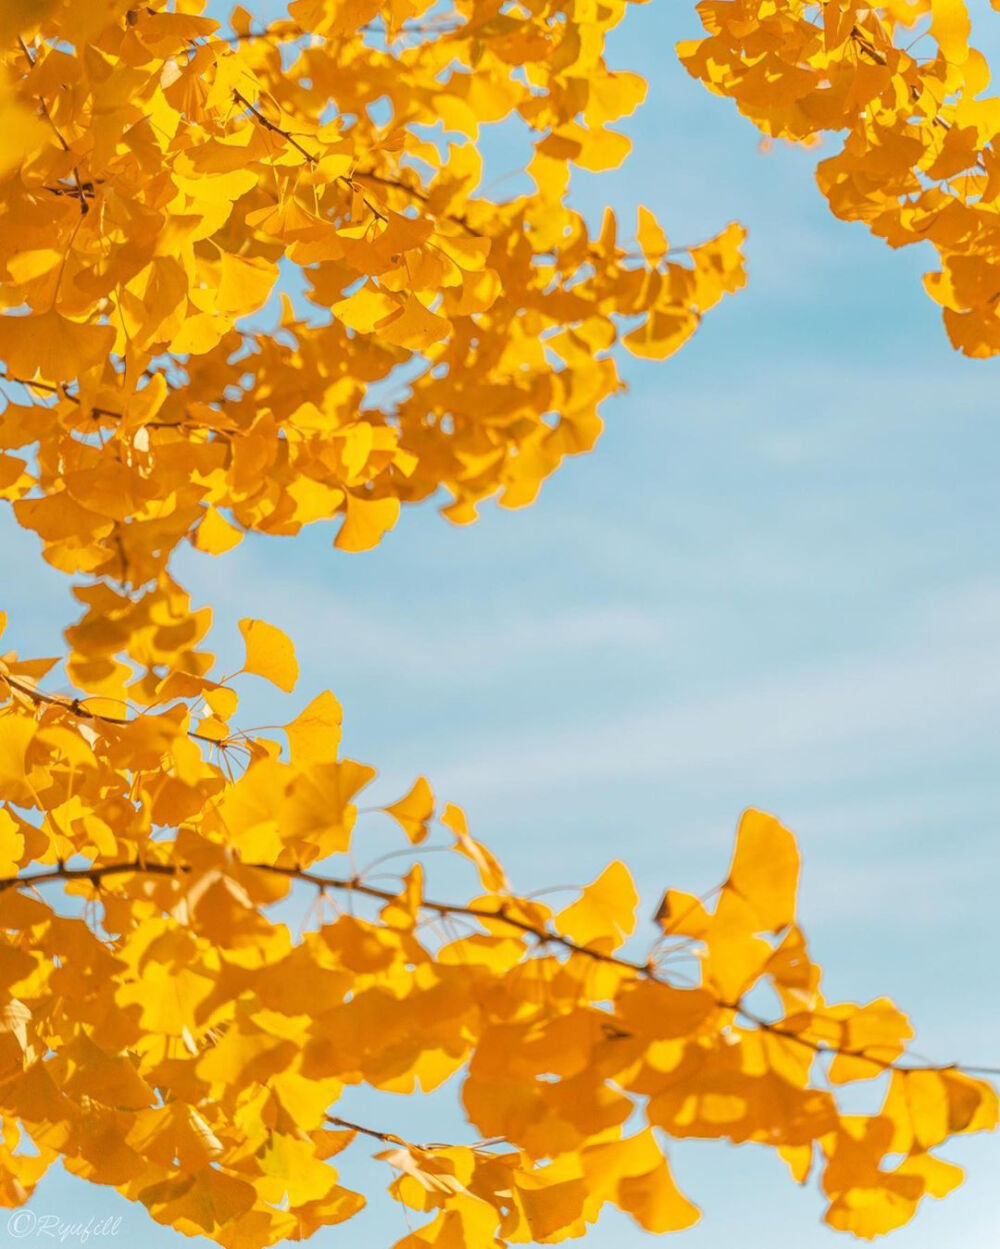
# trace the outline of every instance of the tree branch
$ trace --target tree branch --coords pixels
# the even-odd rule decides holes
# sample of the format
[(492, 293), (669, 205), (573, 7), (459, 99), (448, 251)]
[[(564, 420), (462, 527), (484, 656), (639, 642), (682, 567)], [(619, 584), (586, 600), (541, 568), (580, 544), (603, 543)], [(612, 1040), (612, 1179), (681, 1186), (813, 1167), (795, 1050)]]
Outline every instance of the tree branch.
[[(49, 706), (56, 707), (82, 719), (99, 722), (119, 727), (124, 726), (131, 722), (100, 713), (84, 705), (84, 700), (78, 697), (66, 697), (50, 694), (26, 684), (10, 673), (0, 668), (0, 683), (6, 683), (9, 687), (28, 699), (37, 706)], [(188, 737), (223, 749), (235, 740), (236, 734), (221, 740), (188, 729)], [(0, 881), (0, 888), (7, 887)]]
[[(506, 899), (500, 898), (497, 909), (421, 899), (420, 907), (441, 917), (456, 916), (483, 921), (500, 921), (547, 945), (556, 945), (570, 953), (623, 969), (639, 977), (672, 987), (671, 981), (659, 974), (651, 960), (642, 963), (578, 943), (548, 927), (537, 927), (511, 914)], [(1000, 1075), (1000, 1067), (967, 1066), (956, 1063), (903, 1066), (861, 1050), (855, 1050), (812, 1041), (776, 1022), (766, 1020), (746, 1008), (740, 1000), (734, 1003), (716, 997), (715, 1004), (719, 1009), (731, 1011), (761, 1030), (809, 1049), (818, 1055), (834, 1055), (863, 1059), (887, 1071), (911, 1072), (926, 1071), (962, 1071), (970, 1074)], [(53, 869), (29, 875), (0, 878), (0, 893), (12, 888), (31, 887), (61, 881), (88, 881), (97, 889), (104, 878), (123, 874), (182, 875), (193, 871), (191, 865), (137, 861), (97, 864), (84, 868), (70, 868), (61, 863)], [(242, 868), (279, 875), (314, 886), (322, 891), (337, 890), (359, 895), (387, 904), (397, 901), (397, 893), (369, 885), (358, 879), (320, 874), (299, 867), (237, 861)]]

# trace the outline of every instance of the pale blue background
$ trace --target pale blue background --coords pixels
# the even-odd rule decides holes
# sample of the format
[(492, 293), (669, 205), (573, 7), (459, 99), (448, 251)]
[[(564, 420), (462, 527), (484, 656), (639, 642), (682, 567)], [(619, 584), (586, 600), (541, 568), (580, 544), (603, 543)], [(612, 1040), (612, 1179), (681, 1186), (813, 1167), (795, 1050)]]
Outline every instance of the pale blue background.
[[(775, 812), (800, 835), (805, 862), (801, 912), (830, 995), (861, 1001), (889, 992), (912, 1014), (924, 1053), (941, 1060), (1000, 1063), (1000, 989), (993, 924), (1000, 867), (996, 757), (1000, 733), (1000, 605), (997, 365), (955, 356), (919, 280), (930, 254), (898, 252), (831, 217), (811, 178), (816, 155), (782, 148), (761, 155), (756, 131), (679, 69), (672, 43), (698, 33), (692, 4), (663, 0), (631, 12), (612, 42), (612, 62), (650, 79), (648, 103), (626, 126), (636, 149), (618, 174), (576, 179), (575, 199), (594, 217), (610, 201), (629, 231), (638, 201), (654, 209), (675, 242), (701, 239), (736, 216), (749, 226), (750, 288), (712, 314), (692, 344), (665, 366), (622, 361), (630, 393), (605, 407), (607, 430), (595, 455), (566, 464), (533, 508), (513, 514), (488, 507), (476, 527), (453, 529), (429, 507), (411, 511), (378, 551), (353, 558), (331, 550), (331, 530), (316, 528), (296, 542), (253, 539), (219, 562), (187, 552), (178, 565), (197, 600), (215, 604), (220, 652), (235, 655), (235, 619), (260, 614), (293, 634), (303, 663), (303, 695), (331, 686), (345, 703), (347, 752), (384, 769), (383, 795), (397, 796), (419, 772), (468, 810), (474, 832), (497, 849), (520, 888), (588, 879), (617, 854), (633, 865), (648, 915), (665, 885), (702, 891), (723, 877), (737, 814), (751, 803)], [(677, 1142), (670, 1151), (676, 1177), (706, 1217), (675, 1242), (684, 1249), (831, 1248), (836, 1236), (820, 1224), (821, 1196), (796, 1190), (777, 1159), (761, 1149)], [(945, 1203), (927, 1201), (914, 1223), (893, 1237), (896, 1249), (994, 1249), (1000, 1242), (1000, 1139), (974, 1137), (947, 1152), (969, 1168), (968, 1183)], [(14, 643), (30, 653), (59, 647), (58, 628), (72, 614), (63, 580), (37, 563), (35, 543), (2, 516), (6, 600)], [(45, 1181), (32, 1207), (74, 1218), (124, 1212), (123, 1243), (180, 1244), (116, 1196), (54, 1174)], [(389, 1175), (357, 1146), (343, 1181), (375, 1186), (371, 1209), (353, 1223), (317, 1234), (316, 1246), (383, 1246), (407, 1232), (401, 1209), (376, 1191)], [(394, 1097), (349, 1099), (343, 1111), (423, 1140), (458, 1131), (453, 1093), (425, 1108)], [(650, 1238), (611, 1211), (587, 1241), (597, 1249), (642, 1249)], [(306, 698), (283, 700), (253, 691), (252, 720), (287, 720)], [(514, 135), (492, 138), (489, 179), (517, 166), (523, 150)], [(1000, 17), (986, 14), (981, 45), (1000, 52)]]

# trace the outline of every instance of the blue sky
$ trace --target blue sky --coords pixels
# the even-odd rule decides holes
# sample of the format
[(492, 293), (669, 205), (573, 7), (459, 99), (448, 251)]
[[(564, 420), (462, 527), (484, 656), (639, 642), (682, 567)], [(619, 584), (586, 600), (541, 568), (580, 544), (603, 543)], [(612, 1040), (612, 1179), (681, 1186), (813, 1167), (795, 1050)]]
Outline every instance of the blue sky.
[[(594, 215), (608, 202), (630, 223), (639, 201), (656, 211), (673, 242), (701, 239), (737, 217), (749, 227), (750, 286), (711, 315), (693, 342), (664, 366), (623, 359), (629, 393), (604, 408), (607, 428), (595, 454), (566, 464), (530, 510), (487, 509), (477, 526), (456, 530), (428, 507), (412, 510), (378, 551), (355, 557), (333, 551), (331, 530), (316, 528), (293, 543), (255, 537), (219, 562), (187, 552), (177, 569), (197, 600), (215, 605), (219, 650), (242, 615), (263, 615), (294, 636), (302, 663), (302, 692), (332, 687), (345, 704), (347, 752), (382, 768), (381, 793), (395, 797), (420, 772), (468, 811), (473, 831), (497, 851), (520, 887), (589, 879), (613, 856), (632, 865), (649, 915), (665, 885), (702, 891), (723, 878), (738, 812), (750, 804), (771, 810), (798, 833), (805, 858), (801, 914), (830, 996), (863, 1001), (888, 992), (912, 1015), (923, 1054), (995, 1066), (1000, 1060), (1000, 981), (989, 929), (1000, 871), (996, 753), (1000, 732), (1000, 444), (995, 397), (1000, 365), (955, 356), (919, 280), (933, 258), (916, 250), (898, 253), (830, 215), (812, 180), (815, 152), (758, 149), (758, 136), (727, 102), (711, 97), (676, 64), (673, 42), (698, 33), (693, 4), (663, 1), (632, 10), (612, 42), (612, 61), (649, 79), (648, 102), (627, 125), (635, 150), (620, 172), (575, 180), (575, 201)], [(680, 1249), (767, 1248), (828, 1249), (837, 1237), (820, 1224), (821, 1195), (797, 1189), (766, 1151), (679, 1141), (670, 1156), (680, 1186), (705, 1209), (702, 1223), (676, 1240)], [(967, 1185), (893, 1236), (895, 1249), (996, 1249), (1000, 1228), (996, 1191), (1000, 1139), (970, 1138), (947, 1153), (968, 1168)], [(8, 576), (5, 597), (15, 644), (33, 653), (54, 646), (71, 610), (64, 580), (37, 562), (35, 542), (1, 518)], [(123, 1243), (180, 1244), (117, 1197), (54, 1173), (32, 1205), (71, 1218), (124, 1213)], [(318, 1234), (317, 1247), (387, 1245), (407, 1231), (399, 1208), (377, 1194), (388, 1175), (361, 1159), (344, 1169), (344, 1182), (375, 1185), (371, 1209), (353, 1223)], [(351, 1098), (350, 1111), (419, 1138), (442, 1138), (457, 1121), (452, 1088), (423, 1107), (388, 1097)], [(593, 1249), (641, 1249), (651, 1239), (612, 1212), (588, 1237)], [(518, 158), (516, 137), (493, 138), (487, 182)], [(271, 720), (294, 707), (259, 694), (253, 708)], [(998, 27), (979, 42), (1000, 50)]]

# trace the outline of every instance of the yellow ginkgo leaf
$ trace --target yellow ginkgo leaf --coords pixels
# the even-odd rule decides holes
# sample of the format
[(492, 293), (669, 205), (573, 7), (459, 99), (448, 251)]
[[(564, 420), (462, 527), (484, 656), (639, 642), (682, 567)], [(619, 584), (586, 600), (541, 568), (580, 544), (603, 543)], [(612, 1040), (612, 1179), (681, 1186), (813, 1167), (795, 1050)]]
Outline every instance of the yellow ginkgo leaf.
[(6, 809), (0, 808), (0, 877), (8, 878), (16, 874), (24, 849), (24, 836), (18, 824)]
[(297, 765), (332, 762), (336, 761), (340, 742), (343, 713), (341, 705), (332, 692), (324, 691), (311, 701), (296, 718), (285, 726), (292, 762)]
[(110, 325), (75, 322), (67, 319), (54, 310), (33, 316), (0, 315), (0, 360), (4, 361), (11, 375), (28, 380), (37, 377), (51, 383), (70, 382), (105, 360), (115, 341), (115, 331)]
[(760, 913), (743, 895), (730, 888), (724, 888), (706, 936), (707, 954), (704, 965), (705, 978), (718, 990), (723, 1003), (735, 1004), (763, 973), (772, 954), (772, 946), (757, 934), (763, 928)]
[(630, 873), (622, 862), (614, 861), (592, 882), (583, 889), (581, 898), (556, 915), (556, 927), (579, 944), (596, 947), (609, 951), (617, 948), (635, 929), (635, 909), (639, 899)]
[(291, 693), (298, 679), (299, 669), (293, 644), (284, 632), (267, 622), (247, 618), (239, 621), (239, 628), (244, 640), (246, 653), (242, 671), (263, 677), (284, 691)]
[(695, 896), (682, 891), (668, 889), (664, 893), (654, 918), (661, 926), (664, 933), (688, 936), (697, 939), (704, 939), (709, 930), (711, 920), (701, 900)]
[(637, 239), (646, 261), (652, 265), (658, 264), (664, 257), (668, 249), (668, 241), (662, 228), (653, 213), (641, 204), (638, 211)]
[(278, 277), (278, 268), (274, 263), (260, 258), (243, 257), (224, 252), (220, 259), (220, 278), (217, 293), (217, 305), (220, 312), (233, 318), (247, 315), (260, 309), (267, 300)]
[(590, 1203), (595, 1216), (600, 1202), (610, 1200), (632, 1216), (646, 1231), (661, 1234), (690, 1227), (699, 1219), (699, 1211), (676, 1187), (665, 1158), (651, 1130), (647, 1129), (635, 1136), (590, 1147), (582, 1153), (582, 1161), (590, 1192)]
[(237, 546), (244, 537), (243, 531), (230, 524), (218, 510), (210, 507), (206, 511), (192, 538), (192, 543), (197, 549), (213, 555), (221, 554)]
[(27, 780), (26, 753), (35, 735), (36, 727), (34, 720), (26, 716), (10, 713), (0, 715), (0, 799), (20, 804), (31, 803), (34, 791)]
[(416, 781), (410, 791), (402, 798), (384, 808), (403, 828), (411, 843), (418, 844), (426, 838), (428, 831), (428, 821), (433, 818), (435, 807), (434, 795), (430, 785), (424, 777), (420, 777)]
[(8, 274), (15, 283), (27, 283), (44, 274), (50, 272), (64, 261), (64, 255), (57, 250), (49, 248), (40, 248), (17, 253), (7, 263)]
[(255, 1191), (252, 1185), (233, 1175), (207, 1166), (191, 1174), (185, 1174), (144, 1187), (137, 1195), (154, 1219), (168, 1225), (177, 1223), (195, 1230), (209, 1232), (236, 1219), (250, 1209), (255, 1200)]
[(643, 359), (663, 360), (675, 353), (691, 336), (697, 328), (698, 318), (688, 309), (681, 306), (663, 310), (656, 308), (649, 313), (642, 325), (625, 336), (622, 341), (626, 348), (635, 355)]
[(475, 864), (484, 887), (491, 892), (505, 892), (509, 890), (509, 883), (502, 867), (493, 854), (469, 833), (466, 817), (463, 811), (453, 804), (448, 803), (445, 807), (440, 819), (443, 824), (452, 831), (456, 839), (455, 850)]
[(960, 64), (968, 58), (969, 51), (968, 42), (971, 32), (971, 20), (965, 0), (931, 0), (931, 22), (930, 33), (936, 39), (941, 50), (948, 61), (953, 64)]
[(735, 849), (726, 887), (736, 893), (754, 912), (756, 931), (776, 932), (794, 922), (799, 871), (799, 856), (794, 836), (772, 816), (750, 808), (743, 814), (738, 828)]
[(399, 303), (385, 292), (371, 285), (366, 284), (346, 298), (334, 304), (331, 309), (332, 315), (351, 329), (364, 334), (371, 333), (379, 322), (389, 316), (399, 312)]
[(409, 294), (401, 309), (375, 324), (373, 331), (381, 340), (415, 351), (422, 351), (446, 337), (451, 329), (451, 323), (445, 318), (432, 313), (415, 295)]
[(345, 518), (335, 540), (335, 546), (341, 550), (357, 552), (371, 549), (378, 544), (384, 534), (396, 525), (400, 512), (400, 501), (395, 497), (375, 498), (348, 492), (345, 498)]

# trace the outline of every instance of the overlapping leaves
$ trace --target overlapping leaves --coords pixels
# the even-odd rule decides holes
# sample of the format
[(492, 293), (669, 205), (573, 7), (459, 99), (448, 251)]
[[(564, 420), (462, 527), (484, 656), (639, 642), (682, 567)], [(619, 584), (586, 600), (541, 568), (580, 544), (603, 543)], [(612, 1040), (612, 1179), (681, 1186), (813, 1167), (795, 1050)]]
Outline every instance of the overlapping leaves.
[[(333, 1157), (354, 1141), (376, 1137), (396, 1174), (391, 1196), (430, 1219), (399, 1245), (553, 1243), (582, 1233), (609, 1201), (654, 1233), (689, 1227), (699, 1211), (673, 1184), (661, 1138), (700, 1137), (773, 1147), (801, 1182), (816, 1168), (832, 1226), (868, 1236), (905, 1223), (925, 1195), (944, 1196), (962, 1174), (932, 1151), (953, 1135), (996, 1126), (997, 1099), (989, 1085), (953, 1068), (932, 1068), (907, 1058), (908, 1021), (885, 999), (862, 1005), (827, 1003), (796, 918), (799, 858), (792, 835), (770, 816), (749, 810), (740, 823), (732, 865), (714, 903), (668, 889), (656, 915), (657, 940), (637, 959), (623, 948), (636, 929), (638, 897), (626, 867), (615, 862), (560, 910), (518, 894), (455, 806), (439, 807), (426, 780), (378, 813), (359, 818), (359, 797), (375, 771), (339, 756), (340, 706), (322, 694), (288, 724), (281, 740), (231, 727), (238, 699), (233, 684), (189, 674), (157, 708), (46, 694), (38, 683), (49, 665), (8, 655), (0, 663), (0, 961), (6, 1003), (0, 1023), (1, 1200), (21, 1203), (53, 1160), (144, 1205), (157, 1221), (231, 1245), (264, 1247), (355, 1215), (364, 1198), (340, 1185)], [(428, 1092), (460, 1074), (469, 1141), (425, 1146), (336, 1115), (343, 1090), (356, 1084), (399, 1093)], [(441, 901), (427, 885), (419, 845), (436, 823), (479, 880), (470, 901)], [(291, 686), (296, 662), (288, 639), (261, 621), (243, 621), (247, 673)], [(389, 886), (353, 866), (366, 849), (365, 821), (390, 817), (413, 863)], [(889, 1078), (879, 1107), (862, 1116), (839, 1108), (837, 1085)], [(282, 916), (303, 889), (316, 891), (312, 924), (296, 935)], [(83, 910), (73, 919), (42, 894), (61, 885)], [(764, 984), (776, 1003), (768, 1014), (753, 1004)], [(26, 1135), (38, 1153), (16, 1149)]]
[(938, 255), (940, 270), (925, 276), (926, 291), (940, 306), (951, 343), (970, 357), (990, 357), (1000, 352), (1000, 158), (1000, 98), (984, 96), (991, 80), (987, 61), (969, 42), (971, 25), (965, 0), (897, 0), (873, 6), (854, 0), (780, 0), (770, 5), (754, 0), (702, 0), (697, 6), (707, 36), (678, 46), (682, 62), (712, 92), (727, 96), (768, 136), (808, 144), (828, 135), (843, 136), (839, 150), (820, 161), (816, 179), (838, 218), (862, 222), (894, 248), (929, 241)]
[[(619, 388), (613, 345), (662, 360), (694, 333), (704, 312), (742, 284), (739, 227), (676, 255), (652, 212), (642, 209), (631, 241), (608, 213), (596, 234), (566, 200), (571, 168), (616, 168), (629, 143), (613, 126), (643, 99), (641, 80), (607, 68), (603, 46), (626, 4), (293, 0), (286, 18), (262, 30), (238, 7), (224, 29), (196, 1), (16, 0), (0, 10), (0, 255), (4, 270), (0, 355), (11, 390), (0, 418), (0, 492), (55, 566), (73, 576), (83, 615), (67, 632), (66, 661), (0, 658), (0, 1202), (20, 1205), (53, 1162), (143, 1204), (157, 1221), (243, 1249), (296, 1240), (355, 1215), (364, 1199), (340, 1184), (335, 1157), (354, 1142), (372, 1138), (395, 1173), (391, 1196), (428, 1217), (400, 1246), (550, 1243), (580, 1234), (612, 1202), (653, 1233), (689, 1227), (698, 1211), (672, 1182), (663, 1137), (713, 1137), (774, 1147), (799, 1181), (817, 1168), (833, 1226), (868, 1236), (905, 1222), (924, 1195), (944, 1196), (959, 1174), (931, 1151), (953, 1135), (996, 1125), (996, 1095), (981, 1080), (907, 1059), (908, 1023), (890, 1003), (827, 1004), (795, 918), (798, 851), (777, 820), (748, 811), (715, 905), (668, 888), (656, 916), (656, 943), (634, 956), (638, 897), (625, 865), (615, 862), (559, 911), (518, 892), (457, 807), (437, 802), (428, 780), (367, 816), (358, 803), (375, 770), (340, 756), (341, 708), (332, 693), (315, 695), (277, 736), (237, 728), (238, 678), (219, 678), (204, 643), (212, 620), (173, 579), (170, 558), (181, 541), (220, 555), (251, 531), (290, 536), (310, 522), (338, 518), (340, 549), (371, 547), (409, 504), (443, 491), (451, 520), (470, 521), (483, 498), (521, 506), (565, 457), (594, 445), (600, 402)], [(337, 1114), (346, 1087), (419, 1093), (460, 1078), (470, 1140), (424, 1146)], [(497, 201), (481, 186), (480, 127), (513, 118), (531, 134), (530, 189)], [(291, 641), (264, 621), (244, 620), (245, 675), (292, 692), (299, 671)], [(421, 846), (433, 826), (476, 881), (468, 901), (442, 901), (426, 883)], [(356, 866), (374, 818), (395, 827), (406, 866), (390, 888)], [(833, 1088), (876, 1078), (887, 1085), (880, 1109), (843, 1114)], [(943, 7), (934, 28), (953, 61), (964, 37)], [(867, 15), (845, 36), (827, 5), (831, 49), (865, 37)], [(726, 5), (702, 8), (719, 37), (738, 37)], [(305, 297), (275, 306), (278, 277), (294, 273)], [(754, 1004), (765, 986), (777, 1005), (767, 1014)]]
[[(424, 4), (292, 3), (288, 19), (259, 30), (238, 7), (227, 31), (191, 3), (59, 2), (15, 10), (1, 50), (5, 106), (30, 125), (5, 128), (0, 166), (0, 265), (4, 272), (0, 359), (15, 386), (0, 422), (0, 489), (59, 569), (140, 585), (160, 575), (182, 539), (215, 554), (236, 545), (247, 530), (288, 536), (311, 522), (338, 518), (337, 546), (365, 550), (396, 523), (401, 505), (444, 492), (446, 515), (465, 523), (491, 495), (509, 507), (527, 504), (564, 457), (591, 449), (601, 430), (598, 406), (621, 387), (610, 349), (626, 322), (625, 345), (644, 357), (664, 358), (693, 334), (703, 313), (743, 282), (737, 226), (698, 247), (672, 254), (658, 225), (623, 245), (612, 214), (594, 236), (566, 199), (571, 167), (613, 169), (628, 153), (628, 140), (608, 127), (642, 101), (644, 83), (604, 65), (603, 41), (626, 5), (546, 5), (517, 15), (480, 0), (444, 12)], [(534, 188), (499, 202), (485, 196), (478, 142), (482, 124), (515, 118), (529, 130), (536, 150), (528, 169)], [(282, 270), (305, 297), (279, 311), (272, 296)]]

